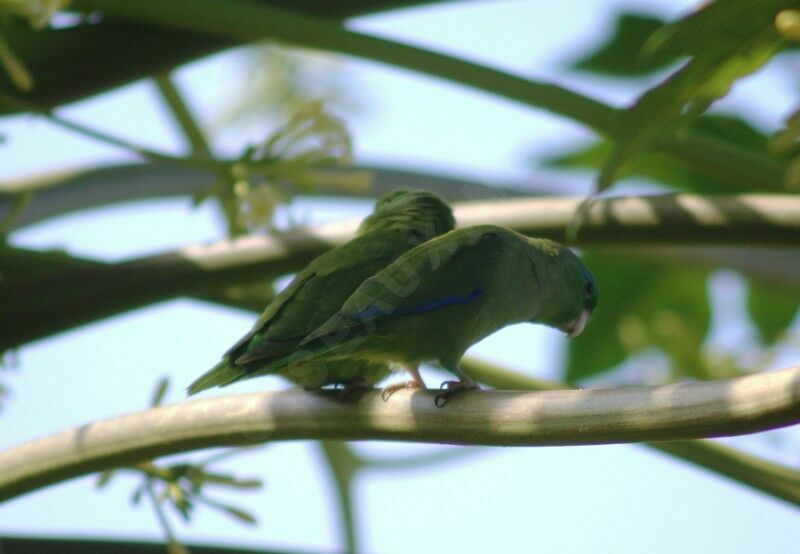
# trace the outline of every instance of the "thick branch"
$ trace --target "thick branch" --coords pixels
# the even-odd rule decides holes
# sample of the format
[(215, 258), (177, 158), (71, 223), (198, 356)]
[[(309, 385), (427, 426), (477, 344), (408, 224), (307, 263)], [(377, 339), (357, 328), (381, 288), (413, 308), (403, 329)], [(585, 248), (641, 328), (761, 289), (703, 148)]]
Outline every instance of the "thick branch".
[[(645, 442), (642, 446), (670, 455), (721, 476), (731, 479), (737, 483), (788, 502), (796, 506), (800, 506), (800, 471), (762, 459), (717, 442), (708, 440), (671, 441)], [(462, 368), (471, 376), (480, 382), (495, 388), (521, 390), (561, 390), (566, 386), (560, 383), (537, 379), (521, 373), (511, 371), (487, 362), (466, 357), (461, 363)]]
[(281, 440), (312, 439), (360, 440), (397, 440), (433, 443), (508, 446), (585, 445), (739, 435), (800, 423), (800, 365), (785, 369), (728, 380), (606, 390), (568, 390), (537, 392), (473, 391), (460, 393), (441, 409), (434, 407), (432, 391), (400, 391), (385, 403), (377, 392), (369, 391), (353, 404), (337, 401), (338, 392), (310, 393), (299, 391), (247, 394), (200, 400), (157, 408), (86, 425), (24, 444), (0, 453), (0, 499), (7, 499), (68, 478), (160, 456), (207, 447)]
[[(0, 301), (7, 309), (0, 312), (0, 350), (127, 310), (177, 296), (199, 294), (211, 288), (271, 279), (298, 269), (326, 250), (351, 238), (359, 222), (348, 221), (311, 229), (302, 229), (279, 236), (249, 236), (207, 245), (188, 247), (172, 253), (109, 265), (84, 265), (65, 271), (6, 282), (0, 289)], [(750, 195), (702, 197), (691, 195), (664, 195), (645, 197), (610, 198), (593, 203), (578, 234), (577, 245), (607, 245), (626, 246), (664, 244), (675, 246), (681, 244), (781, 245), (796, 247), (800, 241), (800, 197), (787, 195)], [(581, 198), (521, 198), (455, 205), (459, 225), (492, 223), (512, 228), (527, 234), (564, 241), (565, 232), (582, 202)]]
[[(9, 225), (11, 230), (33, 224), (54, 216), (121, 202), (155, 198), (190, 197), (209, 190), (219, 180), (219, 174), (213, 170), (164, 164), (129, 164), (63, 171), (2, 183), (0, 187), (0, 222), (9, 215), (19, 195), (31, 192), (35, 193), (23, 212)], [(326, 169), (333, 174), (338, 171), (368, 171), (371, 176), (371, 187), (363, 193), (322, 184), (315, 188), (314, 194), (321, 195), (375, 197), (396, 188), (418, 188), (435, 192), (450, 201), (465, 201), (492, 198), (511, 198), (546, 191), (544, 187), (534, 187), (529, 184), (490, 186), (467, 179), (426, 172), (366, 165)], [(303, 190), (291, 189), (292, 194), (308, 194)]]

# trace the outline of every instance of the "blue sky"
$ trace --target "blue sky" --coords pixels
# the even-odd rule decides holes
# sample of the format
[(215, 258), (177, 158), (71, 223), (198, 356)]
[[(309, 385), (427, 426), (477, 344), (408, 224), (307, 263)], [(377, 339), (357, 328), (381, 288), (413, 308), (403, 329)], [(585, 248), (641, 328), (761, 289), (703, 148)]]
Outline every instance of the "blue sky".
[[(637, 446), (484, 449), (449, 465), (404, 472), (372, 472), (361, 477), (357, 491), (362, 543), (366, 552), (483, 552), (490, 549), (556, 551), (672, 552), (676, 551), (789, 552), (796, 548), (797, 512), (786, 505)], [(0, 448), (74, 425), (143, 408), (159, 376), (170, 374), (173, 385), (167, 401), (181, 402), (185, 385), (217, 361), (220, 354), (252, 324), (253, 315), (189, 300), (173, 300), (22, 347), (18, 353), (20, 370), (1, 375), (14, 391), (0, 418)], [(365, 112), (352, 121), (358, 159), (441, 170), (490, 182), (531, 176), (521, 161), (529, 151), (546, 152), (590, 134), (571, 123), (459, 87), (363, 61), (347, 63), (366, 103)], [(523, 74), (571, 83), (557, 68), (603, 32), (614, 6), (635, 5), (666, 15), (678, 14), (693, 2), (609, 2), (566, 0), (557, 3), (515, 1), (458, 3), (363, 18), (352, 24), (355, 29), (412, 42)], [(268, 482), (264, 492), (221, 496), (252, 509), (260, 519), (260, 527), (250, 530), (201, 508), (190, 526), (175, 522), (180, 539), (258, 546), (331, 550), (340, 545), (332, 489), (314, 442), (279, 443), (239, 457), (224, 466), (242, 475), (258, 475)], [(191, 208), (187, 201), (141, 202), (62, 218), (16, 233), (14, 243), (44, 248), (63, 247), (74, 253), (116, 260), (219, 238), (222, 231), (211, 207)], [(52, 487), (0, 507), (0, 533), (61, 534), (161, 538), (159, 529), (149, 508), (129, 509), (128, 497), (136, 481), (122, 476), (97, 495), (90, 476)], [(119, 151), (82, 140), (26, 116), (0, 122), (0, 133), (9, 139), (0, 151), (0, 179), (84, 164), (128, 159)], [(180, 143), (148, 84), (141, 83), (65, 109), (63, 113), (132, 139), (173, 151)], [(472, 352), (541, 377), (552, 377), (563, 355), (564, 339), (556, 332), (527, 325), (508, 328), (479, 344)], [(208, 122), (231, 92), (220, 85), (235, 77), (235, 54), (224, 54), (182, 70), (178, 78)], [(763, 126), (776, 126), (789, 98), (788, 85), (769, 70), (763, 79), (737, 87), (723, 105), (757, 104)], [(365, 215), (370, 203), (297, 202), (292, 216), (310, 222)], [(437, 450), (436, 446), (366, 443), (357, 447), (373, 456), (400, 456)], [(586, 93), (620, 103), (631, 99), (629, 89), (583, 78), (580, 85)], [(769, 453), (775, 440), (796, 440), (796, 431), (733, 440), (739, 446)], [(276, 379), (259, 379), (225, 390), (225, 394), (285, 387)], [(221, 147), (235, 149), (243, 139), (226, 134)], [(428, 381), (436, 384), (441, 375), (427, 372)], [(587, 188), (589, 176), (571, 186)], [(537, 171), (537, 180), (555, 177)]]

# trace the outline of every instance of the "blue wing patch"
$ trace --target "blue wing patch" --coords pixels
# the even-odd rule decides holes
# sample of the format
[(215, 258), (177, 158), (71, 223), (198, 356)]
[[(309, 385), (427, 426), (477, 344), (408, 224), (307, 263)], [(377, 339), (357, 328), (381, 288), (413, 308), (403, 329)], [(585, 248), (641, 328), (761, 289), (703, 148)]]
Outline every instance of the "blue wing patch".
[(470, 303), (477, 299), (485, 293), (485, 289), (481, 287), (477, 287), (465, 295), (452, 295), (442, 298), (432, 300), (412, 307), (408, 307), (388, 309), (383, 309), (373, 306), (364, 309), (350, 314), (350, 318), (363, 321), (373, 319), (383, 316), (393, 316), (419, 314), (440, 309), (452, 305), (465, 305)]

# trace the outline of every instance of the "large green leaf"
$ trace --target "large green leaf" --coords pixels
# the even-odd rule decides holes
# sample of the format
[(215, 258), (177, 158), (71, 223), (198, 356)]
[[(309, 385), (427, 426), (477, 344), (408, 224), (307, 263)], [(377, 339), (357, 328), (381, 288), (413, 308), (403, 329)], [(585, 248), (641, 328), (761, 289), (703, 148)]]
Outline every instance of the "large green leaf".
[(596, 278), (600, 300), (589, 324), (583, 334), (570, 342), (566, 379), (570, 384), (605, 372), (621, 363), (631, 354), (653, 347), (659, 348), (673, 360), (676, 374), (704, 378), (704, 365), (699, 363), (700, 349), (709, 327), (710, 313), (706, 284), (708, 271), (668, 263), (639, 260), (616, 254), (589, 251), (583, 259)]
[(644, 46), (653, 33), (662, 28), (666, 22), (656, 16), (634, 13), (622, 13), (618, 17), (613, 30), (607, 41), (592, 52), (571, 63), (569, 67), (586, 71), (621, 77), (636, 77), (649, 74), (666, 67), (680, 58), (676, 53), (662, 51), (650, 53), (644, 50)]
[(785, 45), (774, 26), (774, 18), (779, 11), (796, 3), (789, 0), (718, 0), (687, 17), (662, 29), (649, 41), (647, 49), (654, 53), (684, 51), (692, 55), (690, 61), (661, 83), (645, 92), (631, 107), (620, 114), (615, 134), (616, 146), (600, 173), (598, 183), (600, 190), (608, 187), (617, 176), (622, 166), (662, 134), (684, 125), (703, 112), (717, 99), (725, 95), (736, 80), (757, 70)]
[[(635, 177), (649, 179), (677, 190), (704, 193), (718, 193), (752, 191), (752, 186), (745, 186), (734, 180), (722, 180), (702, 172), (696, 164), (690, 165), (677, 158), (662, 152), (646, 149), (632, 157), (619, 171), (617, 178)], [(740, 118), (717, 115), (707, 115), (698, 119), (694, 128), (716, 138), (722, 139), (736, 145), (740, 151), (746, 151), (753, 155), (787, 163), (794, 151), (779, 155), (768, 149), (768, 137)], [(564, 169), (579, 169), (596, 170), (602, 167), (613, 149), (613, 143), (608, 140), (601, 140), (566, 153), (546, 158), (543, 162), (546, 166)], [(779, 182), (765, 181), (759, 192), (786, 192)]]
[(748, 286), (747, 307), (751, 320), (758, 330), (762, 341), (766, 344), (771, 344), (782, 337), (796, 315), (800, 304), (800, 288), (792, 288), (767, 284), (751, 280)]

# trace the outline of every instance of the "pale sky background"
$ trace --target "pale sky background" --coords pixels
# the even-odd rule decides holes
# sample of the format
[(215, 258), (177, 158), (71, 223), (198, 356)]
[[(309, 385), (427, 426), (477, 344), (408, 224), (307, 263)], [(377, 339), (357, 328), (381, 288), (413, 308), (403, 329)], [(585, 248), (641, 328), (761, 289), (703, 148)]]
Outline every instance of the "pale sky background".
[[(363, 473), (356, 492), (360, 537), (364, 552), (530, 551), (549, 552), (795, 552), (799, 513), (787, 505), (636, 445), (592, 447), (484, 449), (451, 464), (405, 472)], [(168, 373), (173, 381), (168, 402), (182, 402), (184, 386), (206, 369), (253, 323), (254, 315), (181, 298), (42, 340), (19, 350), (19, 370), (0, 374), (13, 391), (0, 416), (0, 448), (79, 424), (144, 408), (159, 377)], [(490, 183), (499, 180), (532, 178), (522, 161), (529, 152), (551, 152), (589, 133), (564, 120), (461, 87), (353, 59), (346, 64), (367, 107), (352, 122), (358, 160), (429, 169), (468, 176)], [(371, 16), (353, 21), (352, 28), (455, 54), (513, 72), (566, 83), (594, 96), (621, 104), (633, 96), (625, 87), (580, 75), (567, 78), (558, 68), (604, 33), (616, 6), (628, 5), (669, 16), (679, 14), (694, 2), (612, 2), (564, 0), (557, 2), (509, 1), (456, 3)], [(220, 465), (242, 476), (260, 476), (268, 487), (253, 494), (209, 494), (248, 508), (259, 517), (260, 525), (250, 529), (201, 506), (189, 526), (172, 517), (179, 539), (257, 547), (332, 551), (341, 545), (332, 488), (314, 442), (278, 443)], [(210, 206), (194, 209), (185, 201), (140, 202), (59, 218), (14, 234), (13, 244), (44, 248), (63, 247), (73, 253), (105, 259), (123, 259), (219, 238), (222, 231)], [(146, 504), (131, 510), (127, 500), (138, 479), (119, 476), (101, 493), (94, 492), (94, 475), (64, 483), (0, 506), (0, 534), (15, 534), (162, 538), (152, 511)], [(0, 181), (51, 169), (130, 159), (117, 150), (83, 140), (31, 117), (0, 119), (0, 133), (8, 139), (0, 150)], [(66, 115), (152, 146), (175, 151), (181, 144), (150, 84), (141, 83), (63, 109)], [(564, 339), (555, 331), (524, 325), (505, 329), (476, 346), (471, 352), (540, 377), (553, 377), (563, 358)], [(179, 71), (179, 81), (208, 122), (231, 94), (224, 85), (238, 75), (237, 52), (213, 57)], [(778, 72), (768, 68), (764, 76), (739, 85), (721, 106), (751, 106), (764, 128), (774, 128), (784, 115), (794, 92)], [(367, 202), (297, 202), (292, 208), (292, 217), (312, 222), (365, 215), (372, 206)], [(775, 443), (798, 444), (797, 429), (727, 441), (796, 464), (798, 449), (776, 448)], [(401, 456), (440, 449), (425, 445), (364, 443), (358, 449), (373, 456)], [(276, 377), (251, 381), (223, 391), (233, 393), (285, 387)], [(223, 148), (235, 152), (246, 141), (241, 137), (225, 135)], [(572, 187), (587, 187), (590, 177), (583, 176)], [(428, 383), (437, 383), (441, 375), (427, 371)], [(553, 176), (536, 171), (537, 183)]]

